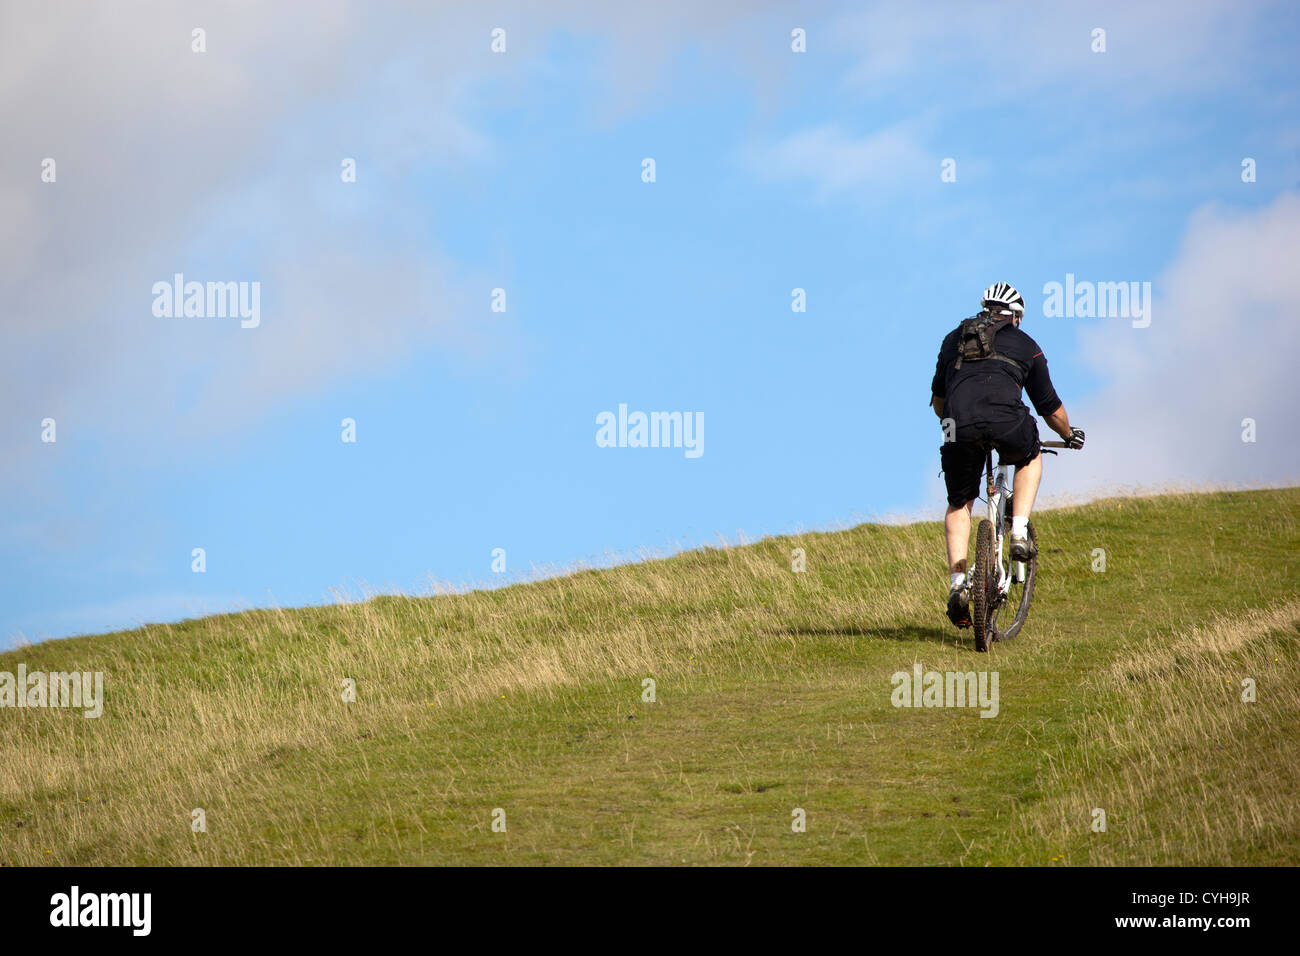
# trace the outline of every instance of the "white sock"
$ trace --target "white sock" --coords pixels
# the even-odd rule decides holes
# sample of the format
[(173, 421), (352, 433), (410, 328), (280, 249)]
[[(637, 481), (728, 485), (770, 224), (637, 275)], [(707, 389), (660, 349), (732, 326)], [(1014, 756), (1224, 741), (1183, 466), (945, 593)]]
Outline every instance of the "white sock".
[(952, 572), (950, 575), (950, 588), (954, 588), (958, 587), (965, 582), (966, 576), (964, 572)]
[(1027, 516), (1013, 516), (1011, 520), (1012, 530), (1013, 535), (1024, 537), (1027, 536), (1027, 524), (1029, 520)]

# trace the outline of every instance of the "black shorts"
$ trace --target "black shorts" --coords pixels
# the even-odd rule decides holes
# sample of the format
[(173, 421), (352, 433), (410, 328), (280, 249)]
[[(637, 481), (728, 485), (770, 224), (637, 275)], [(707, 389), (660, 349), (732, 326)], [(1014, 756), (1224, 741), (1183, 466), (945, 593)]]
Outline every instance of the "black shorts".
[(1019, 423), (994, 425), (980, 424), (957, 428), (954, 441), (944, 443), (940, 450), (949, 506), (959, 508), (976, 499), (979, 495), (986, 450), (989, 445), (998, 451), (1000, 465), (1024, 466), (1039, 456), (1041, 448), (1037, 424), (1033, 416), (1027, 413)]

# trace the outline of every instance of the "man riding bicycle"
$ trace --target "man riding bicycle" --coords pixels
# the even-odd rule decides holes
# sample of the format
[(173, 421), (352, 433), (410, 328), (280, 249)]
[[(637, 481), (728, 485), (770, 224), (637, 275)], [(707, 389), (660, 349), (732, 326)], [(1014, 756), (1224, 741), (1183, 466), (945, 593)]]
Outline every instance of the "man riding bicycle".
[(977, 497), (987, 448), (998, 450), (1000, 464), (1014, 465), (1010, 549), (1013, 561), (1028, 561), (1036, 555), (1036, 547), (1027, 535), (1027, 526), (1041, 476), (1042, 464), (1038, 428), (1033, 415), (1021, 400), (1021, 389), (1026, 389), (1036, 412), (1073, 448), (1083, 447), (1084, 431), (1070, 428), (1067, 412), (1052, 385), (1043, 351), (1019, 326), (1024, 313), (1024, 301), (1017, 289), (1001, 281), (984, 290), (980, 313), (964, 321), (943, 339), (932, 384), (931, 406), (944, 424), (945, 443), (940, 450), (948, 501), (945, 525), (950, 584), (947, 614), (958, 628), (971, 626), (970, 593), (966, 575), (972, 505)]

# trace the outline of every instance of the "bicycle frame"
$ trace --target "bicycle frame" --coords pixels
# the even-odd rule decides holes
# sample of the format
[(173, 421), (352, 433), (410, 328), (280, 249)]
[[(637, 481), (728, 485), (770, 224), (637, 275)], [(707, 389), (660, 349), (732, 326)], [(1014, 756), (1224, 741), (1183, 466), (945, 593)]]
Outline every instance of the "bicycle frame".
[[(1024, 562), (1008, 562), (1003, 560), (1003, 541), (1008, 509), (1013, 497), (1014, 466), (999, 464), (995, 470), (993, 466), (993, 452), (990, 448), (986, 453), (986, 490), (988, 518), (993, 527), (994, 547), (997, 556), (998, 576), (998, 593), (997, 600), (999, 605), (1004, 602), (1012, 584), (1025, 580), (1026, 571)], [(1066, 442), (1041, 442), (1042, 454), (1057, 454), (1052, 448), (1070, 448)]]
[(999, 464), (995, 471), (992, 461), (992, 450), (986, 452), (987, 503), (988, 519), (993, 526), (994, 548), (997, 557), (998, 579), (998, 604), (1004, 603), (1012, 583), (1025, 579), (1024, 562), (1006, 562), (1003, 557), (1003, 542), (1007, 511), (1012, 499), (1013, 466)]

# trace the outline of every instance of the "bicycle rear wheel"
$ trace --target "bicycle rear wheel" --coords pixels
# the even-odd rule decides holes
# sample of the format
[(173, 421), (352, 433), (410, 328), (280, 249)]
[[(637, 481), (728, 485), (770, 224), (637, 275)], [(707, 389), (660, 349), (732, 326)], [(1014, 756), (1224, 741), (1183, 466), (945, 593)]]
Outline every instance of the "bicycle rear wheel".
[(993, 524), (986, 519), (980, 522), (977, 529), (975, 562), (970, 581), (971, 618), (975, 641), (975, 647), (978, 652), (987, 652), (994, 635), (993, 615), (996, 608), (998, 574), (993, 546)]
[[(990, 627), (995, 641), (1011, 640), (1020, 632), (1028, 617), (1036, 580), (1037, 556), (1029, 561), (1025, 562), (1023, 580), (1018, 581), (1013, 580), (1004, 601), (997, 604), (990, 617)], [(1027, 527), (1027, 539), (1036, 545), (1036, 535), (1031, 520)], [(1009, 540), (1010, 532), (1010, 522), (1008, 518), (1003, 540)], [(1005, 627), (999, 626), (999, 620), (1007, 622)]]

